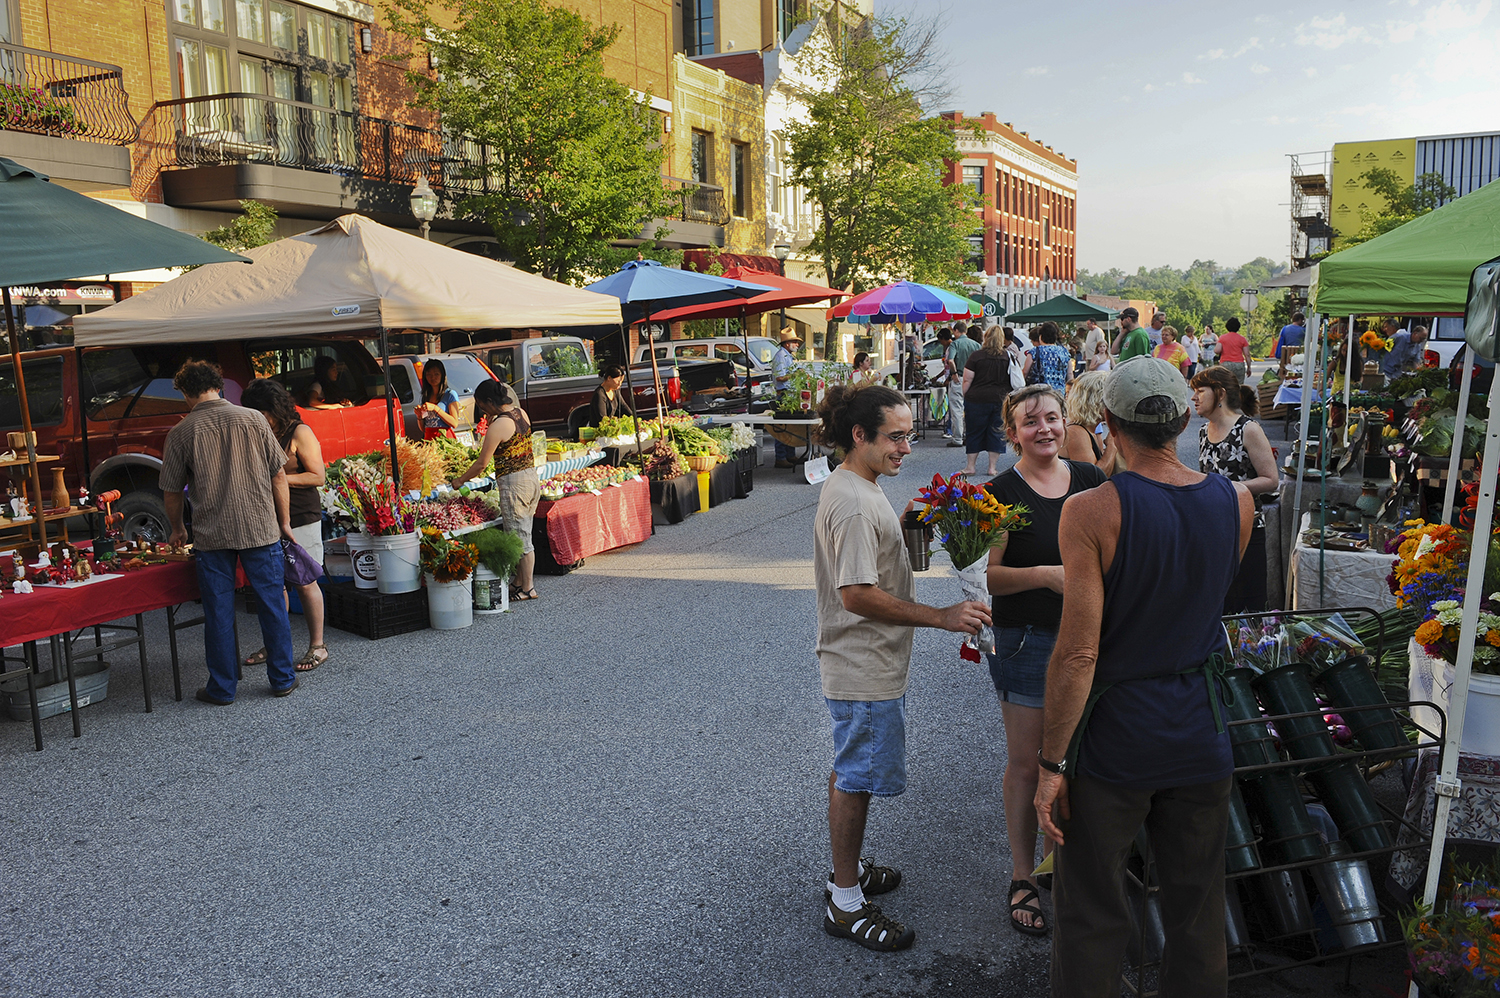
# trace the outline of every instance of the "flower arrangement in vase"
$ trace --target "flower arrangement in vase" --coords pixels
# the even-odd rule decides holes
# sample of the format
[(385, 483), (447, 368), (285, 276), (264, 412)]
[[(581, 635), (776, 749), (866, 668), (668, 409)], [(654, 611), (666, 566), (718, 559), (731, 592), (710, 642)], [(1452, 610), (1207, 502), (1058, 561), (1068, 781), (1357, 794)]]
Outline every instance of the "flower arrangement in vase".
[[(1415, 631), (1415, 638), (1428, 654), (1455, 665), (1461, 633), (1462, 609), (1470, 558), (1472, 534), (1446, 525), (1407, 520), (1407, 529), (1393, 541), (1398, 559), (1387, 581), (1400, 607), (1414, 606), (1424, 611), (1424, 619)], [(1491, 594), (1480, 602), (1472, 667), (1478, 673), (1500, 674), (1500, 592), (1493, 566), (1486, 571), (1485, 588)], [(1487, 565), (1500, 566), (1500, 545), (1492, 537)]]
[(1403, 919), (1403, 929), (1414, 979), (1424, 994), (1437, 998), (1460, 998), (1500, 992), (1500, 890), (1486, 878), (1464, 870), (1458, 874), (1451, 897), (1439, 911), (1418, 904), (1413, 915)]
[(456, 539), (446, 537), (441, 530), (431, 527), (423, 527), (421, 531), (420, 552), (422, 570), (436, 581), (444, 583), (463, 581), (471, 576), (478, 561), (479, 554), (475, 546), (460, 538)]
[(335, 498), (338, 507), (352, 517), (367, 535), (381, 536), (411, 533), (415, 528), (414, 505), (398, 492), (390, 478), (374, 486), (356, 477), (350, 477), (341, 482)]

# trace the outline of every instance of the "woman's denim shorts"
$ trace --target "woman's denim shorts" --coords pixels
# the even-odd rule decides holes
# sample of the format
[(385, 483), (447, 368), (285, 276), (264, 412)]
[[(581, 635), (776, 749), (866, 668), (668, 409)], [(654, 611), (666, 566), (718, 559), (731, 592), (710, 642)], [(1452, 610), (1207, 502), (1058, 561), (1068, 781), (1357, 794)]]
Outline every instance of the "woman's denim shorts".
[(1005, 426), (1003, 415), (1003, 403), (966, 402), (964, 414), (966, 454), (976, 454), (982, 451), (994, 456), (1005, 452), (1006, 446)]
[(835, 788), (846, 793), (869, 793), (877, 797), (891, 797), (903, 793), (906, 784), (905, 706), (903, 697), (885, 701), (866, 701), (826, 700), (831, 715), (834, 752)]
[(1046, 671), (1057, 636), (1057, 631), (1028, 626), (1024, 627), (995, 627), (996, 652), (988, 656), (991, 675), (1000, 700), (1022, 706), (1040, 709), (1044, 704)]

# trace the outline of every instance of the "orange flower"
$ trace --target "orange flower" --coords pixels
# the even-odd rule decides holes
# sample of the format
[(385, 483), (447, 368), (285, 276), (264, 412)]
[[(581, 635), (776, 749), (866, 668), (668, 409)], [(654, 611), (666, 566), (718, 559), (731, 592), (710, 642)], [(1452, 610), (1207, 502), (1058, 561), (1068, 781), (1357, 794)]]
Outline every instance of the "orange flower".
[(1415, 633), (1415, 638), (1418, 643), (1424, 645), (1432, 645), (1443, 638), (1443, 627), (1434, 619), (1430, 619), (1423, 622), (1417, 629)]
[(1485, 638), (1486, 642), (1492, 646), (1496, 647), (1500, 647), (1500, 630), (1491, 629), (1486, 632)]

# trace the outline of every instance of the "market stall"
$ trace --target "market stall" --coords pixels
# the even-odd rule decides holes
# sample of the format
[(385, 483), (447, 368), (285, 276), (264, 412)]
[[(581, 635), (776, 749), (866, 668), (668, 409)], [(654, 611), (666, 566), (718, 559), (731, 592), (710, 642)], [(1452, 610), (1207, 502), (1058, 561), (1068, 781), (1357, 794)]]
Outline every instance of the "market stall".
[(601, 489), (577, 492), (554, 500), (543, 500), (538, 507), (533, 528), (539, 554), (545, 548), (554, 564), (562, 569), (600, 553), (645, 541), (652, 533), (651, 487), (643, 479), (633, 477), (627, 480), (610, 484)]

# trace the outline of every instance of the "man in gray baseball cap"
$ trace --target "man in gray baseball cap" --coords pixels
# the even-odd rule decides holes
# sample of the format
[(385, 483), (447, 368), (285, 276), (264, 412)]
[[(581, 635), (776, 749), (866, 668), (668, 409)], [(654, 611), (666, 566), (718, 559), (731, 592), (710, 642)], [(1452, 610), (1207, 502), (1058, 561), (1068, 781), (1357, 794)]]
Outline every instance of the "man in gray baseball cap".
[(1064, 578), (1062, 623), (1047, 674), (1037, 805), (1040, 828), (1056, 841), (1051, 989), (1052, 996), (1117, 996), (1131, 925), (1123, 875), (1131, 844), (1144, 826), (1154, 855), (1166, 939), (1158, 986), (1163, 996), (1220, 996), (1227, 994), (1223, 855), (1233, 763), (1222, 716), (1220, 679), (1226, 647), (1218, 616), (1250, 536), (1255, 504), (1243, 485), (1187, 469), (1177, 458), (1176, 443), (1191, 416), (1191, 390), (1172, 364), (1142, 356), (1111, 371), (1105, 389), (1106, 423), (1128, 468), (1097, 489), (1076, 494), (1063, 504), (1059, 532)]

